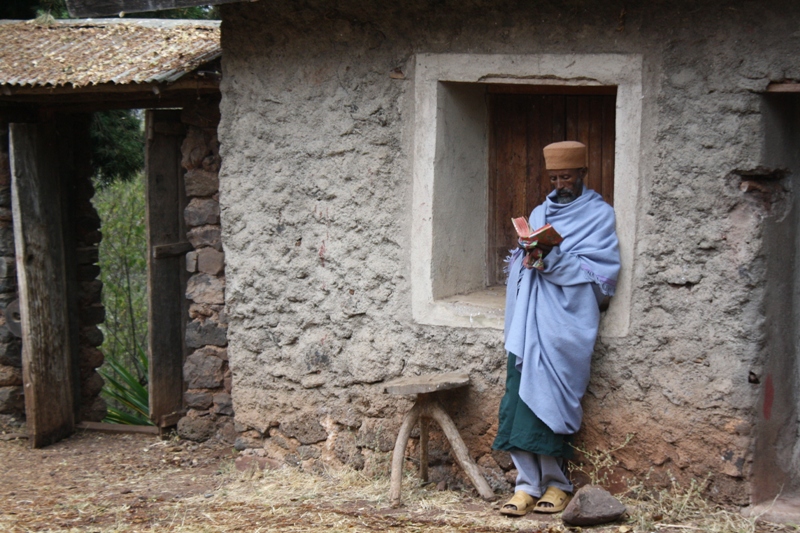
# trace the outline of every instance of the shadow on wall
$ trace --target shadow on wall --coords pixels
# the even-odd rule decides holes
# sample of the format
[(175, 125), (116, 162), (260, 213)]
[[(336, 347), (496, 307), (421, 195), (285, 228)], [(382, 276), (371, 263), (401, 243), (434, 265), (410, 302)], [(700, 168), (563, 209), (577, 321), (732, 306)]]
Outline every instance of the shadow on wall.
[(786, 495), (800, 489), (800, 444), (797, 437), (798, 398), (796, 393), (798, 382), (796, 359), (800, 342), (797, 338), (796, 324), (800, 311), (797, 294), (800, 284), (796, 270), (799, 234), (796, 230), (800, 197), (787, 191), (800, 188), (800, 94), (775, 94), (763, 96), (762, 110), (765, 145), (762, 158), (764, 165), (772, 169), (741, 173), (741, 189), (767, 213), (763, 227), (763, 254), (766, 259), (765, 326), (762, 368), (750, 372), (749, 380), (760, 387), (755, 416), (756, 423), (751, 502), (757, 503), (773, 499), (778, 494)]

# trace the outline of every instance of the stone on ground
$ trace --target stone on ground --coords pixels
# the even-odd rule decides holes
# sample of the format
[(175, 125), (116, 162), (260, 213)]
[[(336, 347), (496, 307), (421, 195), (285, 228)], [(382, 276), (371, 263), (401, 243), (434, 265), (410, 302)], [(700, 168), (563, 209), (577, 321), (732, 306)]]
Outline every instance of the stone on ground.
[(562, 520), (569, 525), (578, 526), (589, 526), (607, 523), (617, 520), (626, 512), (626, 507), (618, 500), (608, 492), (600, 487), (591, 485), (587, 485), (578, 490), (575, 495), (562, 514)]

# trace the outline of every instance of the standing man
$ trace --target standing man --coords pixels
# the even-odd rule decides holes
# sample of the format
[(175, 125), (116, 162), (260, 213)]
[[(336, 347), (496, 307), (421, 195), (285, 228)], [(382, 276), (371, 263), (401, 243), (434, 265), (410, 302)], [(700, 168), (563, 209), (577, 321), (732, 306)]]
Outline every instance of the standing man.
[(505, 348), (508, 353), (506, 391), (500, 406), (498, 433), (492, 448), (509, 451), (518, 472), (514, 496), (501, 508), (501, 514), (521, 516), (528, 512), (557, 513), (567, 506), (573, 487), (566, 474), (565, 460), (572, 456), (572, 437), (580, 427), (582, 415), (581, 400), (589, 383), (590, 364), (600, 318), (599, 304), (605, 297), (613, 295), (620, 264), (613, 209), (595, 192), (584, 187), (587, 147), (573, 140), (548, 145), (543, 150), (548, 174), (554, 190), (530, 215), (530, 226), (535, 229), (550, 223), (563, 238), (563, 243), (553, 247), (539, 246), (544, 256), (541, 270), (522, 265), (526, 250), (518, 249), (511, 254), (505, 313)]

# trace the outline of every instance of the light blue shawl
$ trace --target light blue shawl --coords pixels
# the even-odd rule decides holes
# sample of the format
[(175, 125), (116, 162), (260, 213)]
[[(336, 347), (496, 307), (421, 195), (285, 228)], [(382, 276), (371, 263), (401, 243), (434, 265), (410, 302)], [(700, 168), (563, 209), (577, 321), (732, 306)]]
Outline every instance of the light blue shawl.
[(545, 257), (543, 271), (522, 268), (523, 253), (518, 248), (511, 256), (505, 315), (505, 349), (517, 356), (516, 368), (522, 373), (519, 396), (541, 420), (557, 434), (572, 434), (579, 430), (582, 417), (581, 399), (589, 382), (590, 364), (600, 318), (598, 305), (604, 295), (613, 296), (620, 265), (613, 209), (596, 192), (587, 189), (575, 200), (567, 204), (555, 203), (555, 192), (551, 193), (544, 203), (535, 208), (530, 217), (531, 228), (538, 228), (549, 222), (565, 239)]

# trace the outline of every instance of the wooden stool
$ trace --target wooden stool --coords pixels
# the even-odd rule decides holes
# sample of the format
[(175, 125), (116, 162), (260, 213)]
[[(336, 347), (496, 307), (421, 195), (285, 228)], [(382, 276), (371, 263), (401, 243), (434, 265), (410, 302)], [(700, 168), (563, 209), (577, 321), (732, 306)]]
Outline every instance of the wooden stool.
[(469, 384), (469, 375), (465, 373), (447, 373), (443, 374), (416, 376), (397, 379), (385, 384), (385, 391), (391, 394), (400, 395), (417, 394), (416, 403), (404, 417), (399, 431), (393, 452), (391, 478), (390, 499), (393, 506), (399, 506), (405, 450), (413, 427), (419, 420), (420, 430), (420, 460), (419, 475), (424, 482), (428, 482), (428, 419), (434, 419), (442, 429), (449, 442), (459, 464), (484, 500), (495, 500), (494, 493), (471, 458), (457, 428), (452, 420), (435, 397), (436, 392), (465, 386)]

